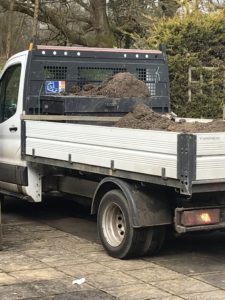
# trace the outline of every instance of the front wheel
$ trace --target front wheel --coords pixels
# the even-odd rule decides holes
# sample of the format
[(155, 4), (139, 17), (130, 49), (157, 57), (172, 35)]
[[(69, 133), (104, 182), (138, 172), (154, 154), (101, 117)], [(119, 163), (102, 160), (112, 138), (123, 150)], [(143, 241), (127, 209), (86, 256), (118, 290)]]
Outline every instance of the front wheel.
[(120, 190), (111, 190), (104, 195), (101, 201), (98, 212), (98, 232), (103, 246), (109, 255), (120, 259), (133, 257), (138, 256), (145, 244), (146, 236), (146, 230), (142, 228), (133, 228), (131, 222), (129, 215), (129, 210), (127, 201), (123, 194)]

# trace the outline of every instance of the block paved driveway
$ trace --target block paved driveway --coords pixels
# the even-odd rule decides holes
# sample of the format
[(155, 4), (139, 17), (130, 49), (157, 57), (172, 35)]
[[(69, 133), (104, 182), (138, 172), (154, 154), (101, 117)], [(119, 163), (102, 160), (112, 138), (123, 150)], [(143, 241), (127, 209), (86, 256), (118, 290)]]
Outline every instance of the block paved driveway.
[[(32, 204), (8, 198), (4, 206), (3, 222), (4, 242), (4, 249), (0, 253), (0, 300), (29, 299), (88, 299), (93, 300), (110, 299), (158, 299), (167, 300), (190, 299), (225, 299), (225, 233), (216, 233), (208, 235), (197, 235), (190, 237), (183, 237), (172, 241), (168, 241), (159, 255), (153, 258), (147, 258), (124, 261), (114, 259), (105, 254), (98, 240), (96, 230), (96, 220), (88, 215), (88, 211), (73, 203), (64, 199), (48, 199), (42, 204)], [(72, 285), (72, 281), (84, 277), (87, 281), (80, 286)]]

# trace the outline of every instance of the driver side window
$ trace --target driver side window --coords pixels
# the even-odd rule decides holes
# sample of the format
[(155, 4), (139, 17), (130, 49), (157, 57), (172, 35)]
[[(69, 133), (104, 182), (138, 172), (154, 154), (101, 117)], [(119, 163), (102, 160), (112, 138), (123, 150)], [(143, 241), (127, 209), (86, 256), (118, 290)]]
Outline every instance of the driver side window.
[(4, 74), (1, 80), (0, 85), (0, 123), (4, 122), (16, 113), (17, 104), (18, 98), (19, 88), (21, 69), (21, 65), (15, 65), (13, 66), (8, 68)]

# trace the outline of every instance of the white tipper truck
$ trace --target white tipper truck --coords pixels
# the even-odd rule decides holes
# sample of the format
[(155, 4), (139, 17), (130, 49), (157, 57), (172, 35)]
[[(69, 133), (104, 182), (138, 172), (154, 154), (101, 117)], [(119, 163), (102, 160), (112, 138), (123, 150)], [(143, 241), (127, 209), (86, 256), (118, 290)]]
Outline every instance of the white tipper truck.
[[(65, 196), (76, 196), (84, 203), (90, 205), (92, 215), (97, 213), (97, 223), (99, 235), (103, 246), (110, 255), (117, 258), (125, 258), (153, 254), (161, 249), (167, 228), (172, 228), (179, 234), (188, 232), (221, 230), (225, 229), (225, 132), (211, 133), (185, 133), (125, 128), (118, 128), (111, 125), (122, 116), (126, 114), (138, 103), (144, 103), (156, 111), (165, 113), (170, 111), (169, 82), (167, 63), (164, 49), (153, 50), (99, 49), (95, 48), (35, 46), (31, 49), (17, 54), (8, 60), (0, 76), (0, 194), (10, 195), (33, 202), (41, 202), (43, 195), (53, 192), (57, 192)], [(74, 85), (81, 87), (86, 84), (97, 84), (119, 72), (131, 72), (148, 86), (151, 96), (146, 99), (75, 96), (68, 93)]]

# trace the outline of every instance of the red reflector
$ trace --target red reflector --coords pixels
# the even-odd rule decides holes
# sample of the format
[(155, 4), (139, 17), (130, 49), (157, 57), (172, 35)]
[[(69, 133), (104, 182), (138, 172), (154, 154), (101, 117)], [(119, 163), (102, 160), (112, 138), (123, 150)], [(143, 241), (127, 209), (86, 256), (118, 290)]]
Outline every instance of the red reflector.
[(182, 225), (187, 226), (193, 226), (202, 225), (215, 224), (220, 222), (220, 209), (209, 209), (205, 210), (198, 210), (184, 211), (182, 215), (181, 220)]

